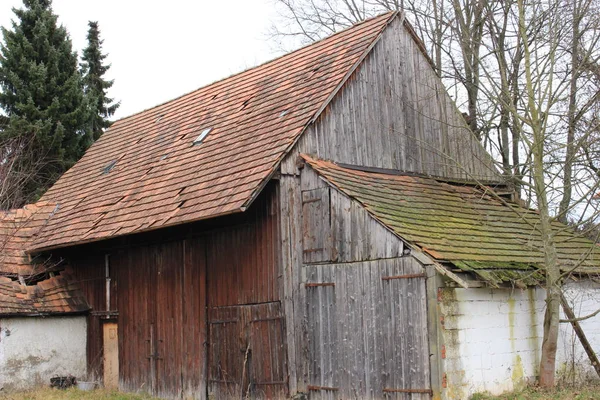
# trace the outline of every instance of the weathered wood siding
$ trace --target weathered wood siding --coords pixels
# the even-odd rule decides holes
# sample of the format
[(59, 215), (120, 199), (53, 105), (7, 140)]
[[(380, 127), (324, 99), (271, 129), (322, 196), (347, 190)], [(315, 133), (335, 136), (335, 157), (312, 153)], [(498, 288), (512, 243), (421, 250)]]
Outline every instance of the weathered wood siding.
[[(309, 390), (312, 398), (348, 399), (353, 398), (399, 398), (430, 399), (429, 359), (426, 310), (426, 290), (422, 267), (410, 257), (393, 259), (343, 264), (306, 266), (307, 318), (309, 373)], [(405, 395), (408, 391), (420, 392), (409, 396)]]
[(310, 168), (305, 168), (302, 173), (300, 183), (302, 206), (300, 220), (302, 224), (303, 252), (303, 262), (307, 264), (329, 262), (349, 262), (401, 257), (403, 250), (403, 243), (394, 235), (368, 214), (360, 204), (350, 200), (347, 196), (332, 188), (327, 184)]
[[(294, 150), (295, 154), (304, 153), (339, 162), (357, 165), (392, 169), (447, 177), (460, 178), (499, 179), (491, 158), (468, 128), (462, 116), (412, 37), (406, 31), (400, 20), (396, 19), (384, 32), (380, 40), (326, 109), (300, 139)], [(282, 164), (282, 173), (297, 173), (294, 155)]]
[(425, 392), (412, 394), (413, 398), (429, 398), (430, 376), (425, 276), (423, 267), (411, 257), (403, 257), (404, 245), (400, 239), (375, 220), (357, 203), (327, 184), (308, 168), (304, 168), (300, 175), (281, 175), (281, 227), (285, 293), (284, 298), (291, 393), (304, 392), (310, 394), (310, 398), (412, 398), (404, 390), (415, 390)]
[[(284, 343), (285, 329), (280, 301), (281, 258), (279, 252), (279, 198), (277, 185), (269, 185), (251, 208), (244, 214), (117, 240), (102, 246), (84, 246), (68, 255), (96, 314), (106, 311), (106, 287), (104, 257), (109, 254), (111, 286), (111, 311), (118, 312), (120, 388), (129, 391), (147, 391), (166, 398), (204, 398), (216, 393), (218, 399), (231, 388), (248, 390), (252, 398), (271, 398), (287, 393), (287, 369)], [(88, 360), (101, 377), (102, 365), (101, 316), (90, 316), (97, 325), (90, 325), (90, 337), (94, 340), (88, 341)], [(224, 312), (238, 316), (230, 337), (223, 341), (228, 331), (220, 331), (213, 322), (220, 320)], [(231, 366), (233, 361), (236, 368), (232, 384), (220, 385), (222, 366)], [(248, 359), (241, 349), (248, 350)], [(224, 342), (235, 346), (223, 347)]]

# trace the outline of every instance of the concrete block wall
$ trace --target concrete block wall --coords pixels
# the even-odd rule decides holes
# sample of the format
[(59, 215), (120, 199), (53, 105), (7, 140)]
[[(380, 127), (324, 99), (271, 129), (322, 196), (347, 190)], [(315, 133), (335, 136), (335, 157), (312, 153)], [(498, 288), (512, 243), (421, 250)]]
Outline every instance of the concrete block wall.
[(49, 385), (51, 376), (60, 376), (73, 375), (79, 378), (86, 378), (86, 333), (87, 327), (85, 315), (74, 317), (38, 317), (8, 318), (0, 319), (0, 389), (11, 390), (25, 389), (40, 385)]
[[(455, 288), (442, 288), (438, 295), (442, 324), (442, 341), (444, 345), (441, 363), (445, 382), (444, 397), (448, 399), (467, 399), (472, 393), (485, 392), (496, 394), (517, 389), (529, 382), (535, 382), (538, 375), (545, 307), (545, 290), (538, 288), (523, 289)], [(557, 380), (578, 380), (594, 378), (595, 373), (569, 324), (561, 324), (557, 360)], [(587, 281), (568, 284), (564, 291), (579, 317), (600, 309), (600, 285)], [(600, 354), (600, 315), (581, 323), (595, 350)]]

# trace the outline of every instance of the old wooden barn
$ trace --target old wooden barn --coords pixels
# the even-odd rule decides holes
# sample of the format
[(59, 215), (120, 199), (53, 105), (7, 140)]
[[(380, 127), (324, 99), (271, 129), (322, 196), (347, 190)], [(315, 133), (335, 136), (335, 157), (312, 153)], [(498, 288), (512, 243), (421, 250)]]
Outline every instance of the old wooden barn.
[[(86, 316), (86, 379), (98, 379), (107, 386), (129, 391), (147, 391), (167, 398), (342, 398), (461, 399), (476, 391), (503, 392), (536, 377), (543, 298), (539, 284), (543, 269), (536, 224), (522, 223), (536, 216), (512, 201), (514, 193), (502, 180), (492, 160), (469, 129), (432, 68), (422, 44), (401, 13), (389, 13), (364, 22), (311, 45), (115, 123), (41, 199), (55, 208), (22, 245), (33, 259), (60, 260), (51, 277), (64, 276), (82, 292), (88, 304), (72, 310)], [(567, 266), (594, 244), (565, 230), (558, 254)], [(577, 272), (591, 292), (598, 288), (586, 275), (597, 270), (598, 255), (592, 249), (589, 261)], [(5, 277), (6, 285), (29, 287), (15, 274)], [(68, 304), (78, 304), (78, 297), (68, 292), (61, 297)], [(3, 322), (13, 316), (0, 313), (0, 330)]]

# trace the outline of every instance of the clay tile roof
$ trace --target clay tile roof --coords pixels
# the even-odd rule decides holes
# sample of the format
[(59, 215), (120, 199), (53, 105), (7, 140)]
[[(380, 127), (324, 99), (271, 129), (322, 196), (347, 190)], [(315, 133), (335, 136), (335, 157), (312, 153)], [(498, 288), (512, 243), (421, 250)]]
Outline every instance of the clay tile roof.
[(7, 211), (0, 211), (0, 274), (30, 275), (34, 273), (34, 266), (30, 261), (29, 257), (25, 252), (43, 227), (47, 224), (48, 220), (58, 208), (54, 203), (41, 201), (35, 204), (27, 205), (20, 209), (16, 209)]
[[(286, 153), (316, 114), (323, 109), (336, 91), (368, 52), (382, 31), (397, 14), (388, 13), (361, 23), (325, 39), (257, 67), (217, 82), (168, 102), (116, 122), (56, 184), (44, 195), (43, 200), (60, 203), (60, 209), (34, 243), (33, 250), (42, 250), (144, 231), (244, 211), (266, 183)], [(194, 140), (209, 127), (211, 131), (199, 145), (193, 145)]]
[[(47, 266), (38, 260), (31, 259), (25, 252), (56, 210), (57, 206), (53, 203), (45, 202), (38, 202), (19, 209), (0, 212), (0, 315), (40, 315), (74, 313), (85, 312), (89, 307), (79, 287), (69, 279), (68, 271), (59, 271), (52, 267), (52, 274), (61, 274), (55, 277), (49, 276)], [(27, 285), (21, 284), (20, 277)], [(32, 285), (28, 282), (37, 282)]]
[[(542, 252), (541, 237), (538, 227), (539, 219), (536, 212), (495, 196), (490, 188), (475, 184), (457, 183), (426, 177), (362, 171), (350, 166), (344, 166), (303, 155), (307, 163), (331, 185), (360, 203), (374, 217), (403, 239), (416, 246), (436, 260), (450, 263), (466, 271), (475, 272), (487, 280), (498, 281), (533, 278), (531, 271), (543, 268), (544, 256)], [(565, 225), (555, 222), (556, 244), (559, 259), (563, 267), (569, 270), (578, 266), (577, 272), (600, 273), (600, 248), (587, 238), (577, 235)]]
[(78, 285), (67, 279), (62, 279), (50, 278), (31, 286), (23, 286), (17, 281), (6, 278), (0, 278), (0, 316), (48, 315), (81, 313), (91, 309)]

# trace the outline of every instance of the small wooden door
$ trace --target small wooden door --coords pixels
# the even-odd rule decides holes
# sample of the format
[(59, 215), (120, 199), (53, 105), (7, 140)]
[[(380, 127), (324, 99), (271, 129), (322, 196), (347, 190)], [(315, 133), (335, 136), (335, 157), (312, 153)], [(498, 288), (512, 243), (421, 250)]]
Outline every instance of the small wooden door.
[(118, 326), (116, 322), (105, 322), (103, 325), (103, 346), (104, 352), (103, 356), (104, 374), (104, 387), (111, 389), (118, 389), (119, 381), (119, 363), (118, 340)]

